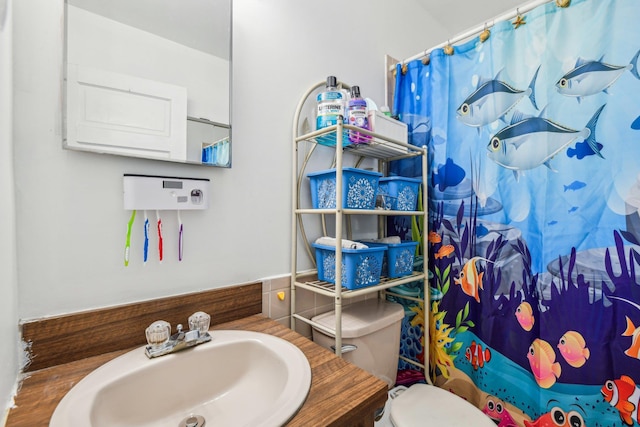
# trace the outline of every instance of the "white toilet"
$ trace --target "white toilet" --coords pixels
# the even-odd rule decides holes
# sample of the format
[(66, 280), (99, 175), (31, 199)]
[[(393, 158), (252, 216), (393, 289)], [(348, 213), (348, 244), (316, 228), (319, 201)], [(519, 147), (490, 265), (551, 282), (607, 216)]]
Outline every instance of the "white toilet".
[[(395, 382), (398, 363), (401, 322), (404, 312), (403, 306), (397, 303), (381, 300), (367, 300), (346, 306), (342, 312), (343, 348), (351, 350), (344, 354), (345, 359), (377, 376), (387, 382), (391, 388)], [(495, 427), (495, 423), (472, 404), (448, 391), (431, 385), (417, 384), (408, 387), (397, 387), (389, 392), (389, 398), (382, 421), (376, 423), (376, 427)], [(313, 341), (329, 349), (334, 344), (334, 338), (315, 328), (313, 328)], [(328, 312), (313, 318), (314, 321), (328, 328), (335, 326), (335, 312)]]
[(495, 427), (495, 423), (472, 404), (450, 392), (435, 386), (424, 384), (414, 384), (390, 400), (389, 410), (389, 420), (392, 427)]

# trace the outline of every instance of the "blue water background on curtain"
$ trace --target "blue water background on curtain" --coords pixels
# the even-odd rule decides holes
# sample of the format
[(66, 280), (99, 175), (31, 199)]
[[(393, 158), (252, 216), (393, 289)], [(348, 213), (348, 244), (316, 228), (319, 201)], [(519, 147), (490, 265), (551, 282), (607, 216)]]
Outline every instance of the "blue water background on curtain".
[[(484, 43), (476, 39), (455, 47), (454, 55), (446, 55), (441, 48), (432, 52), (427, 66), (419, 59), (406, 65), (406, 72), (397, 74), (394, 111), (409, 127), (411, 144), (428, 146), (430, 231), (424, 233), (429, 253), (433, 307), (431, 363), (436, 370), (439, 384), (471, 400), (501, 425), (539, 425), (555, 417), (564, 417), (563, 425), (610, 426), (637, 425), (640, 391), (640, 270), (640, 147), (640, 24), (640, 3), (634, 0), (574, 0), (567, 9), (548, 3), (525, 14), (525, 24), (516, 28), (512, 22), (497, 23)], [(415, 159), (393, 163), (391, 173), (415, 178), (421, 174), (420, 164)], [(496, 402), (510, 411), (496, 412)]]

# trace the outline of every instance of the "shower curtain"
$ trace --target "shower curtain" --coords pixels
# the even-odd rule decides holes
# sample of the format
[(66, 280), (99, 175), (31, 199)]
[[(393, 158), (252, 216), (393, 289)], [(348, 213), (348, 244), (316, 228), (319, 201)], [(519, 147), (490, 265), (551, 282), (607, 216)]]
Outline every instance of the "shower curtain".
[[(566, 9), (549, 2), (515, 19), (493, 25), (487, 40), (477, 38), (455, 47), (450, 56), (440, 48), (430, 53), (429, 61), (417, 60), (398, 67), (394, 111), (409, 126), (411, 144), (429, 147), (429, 230), (422, 231), (430, 275), (430, 363), (436, 384), (472, 402), (500, 426), (629, 426), (638, 424), (640, 392), (640, 73), (640, 3), (636, 0), (573, 0)], [(403, 326), (402, 352), (409, 358), (421, 358), (419, 334), (424, 308), (408, 303), (406, 311), (413, 315)], [(416, 178), (421, 174), (419, 161), (405, 160), (392, 164), (392, 174)], [(410, 369), (401, 362), (399, 380), (410, 378)], [(395, 222), (396, 229), (407, 228), (410, 224)]]

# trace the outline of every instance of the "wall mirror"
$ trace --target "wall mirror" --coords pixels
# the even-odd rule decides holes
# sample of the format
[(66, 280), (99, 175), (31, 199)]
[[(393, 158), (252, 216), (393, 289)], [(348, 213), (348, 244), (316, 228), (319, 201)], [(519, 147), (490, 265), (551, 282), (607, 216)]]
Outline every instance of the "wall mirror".
[(63, 147), (70, 149), (220, 167), (231, 167), (231, 124), (230, 109), (232, 0), (65, 0), (66, 39), (65, 48), (64, 130)]

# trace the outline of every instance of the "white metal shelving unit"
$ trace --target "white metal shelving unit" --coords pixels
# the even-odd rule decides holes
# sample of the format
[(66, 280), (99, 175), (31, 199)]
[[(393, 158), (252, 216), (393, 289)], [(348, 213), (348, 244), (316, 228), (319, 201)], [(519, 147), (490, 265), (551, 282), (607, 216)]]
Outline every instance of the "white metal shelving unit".
[[(305, 231), (303, 215), (316, 215), (321, 217), (324, 231), (326, 234), (325, 215), (335, 215), (335, 237), (338, 242), (345, 236), (343, 226), (350, 215), (376, 215), (380, 220), (378, 230), (379, 238), (384, 236), (383, 221), (385, 216), (416, 216), (421, 219), (423, 233), (427, 228), (427, 147), (416, 147), (366, 130), (341, 123), (321, 130), (300, 134), (299, 129), (303, 106), (314, 92), (324, 86), (325, 82), (320, 82), (308, 89), (301, 99), (295, 113), (293, 127), (292, 189), (291, 289), (291, 326), (295, 331), (295, 322), (299, 320), (335, 336), (335, 354), (342, 356), (342, 300), (386, 290), (392, 287), (419, 280), (423, 281), (425, 313), (428, 313), (429, 296), (427, 279), (426, 254), (424, 271), (415, 271), (410, 275), (393, 279), (382, 277), (378, 285), (352, 290), (343, 289), (341, 282), (342, 248), (337, 244), (335, 256), (336, 260), (335, 284), (317, 280), (317, 270), (298, 272), (298, 237), (301, 236), (310, 260), (315, 263), (315, 257)], [(344, 209), (342, 203), (342, 180), (343, 156), (347, 152), (359, 158), (377, 158), (379, 171), (383, 171), (389, 161), (420, 156), (422, 161), (422, 205), (425, 211), (407, 211)], [(318, 145), (331, 145), (335, 146), (336, 190), (336, 209), (319, 209), (305, 208), (301, 206), (300, 190), (305, 180), (305, 170), (314, 152)], [(296, 312), (296, 289), (303, 289), (333, 298), (336, 316), (335, 330), (329, 330)], [(343, 146), (343, 130), (355, 130), (372, 137), (368, 144)], [(425, 366), (416, 361), (405, 359), (409, 362), (422, 368), (428, 381), (428, 345), (429, 322), (428, 317), (425, 321)], [(307, 143), (305, 158), (300, 162), (299, 147)], [(326, 144), (326, 139), (334, 140), (336, 144)], [(341, 83), (342, 88), (349, 88), (345, 84)], [(323, 137), (322, 144), (317, 139)], [(403, 299), (407, 296), (397, 295)]]

